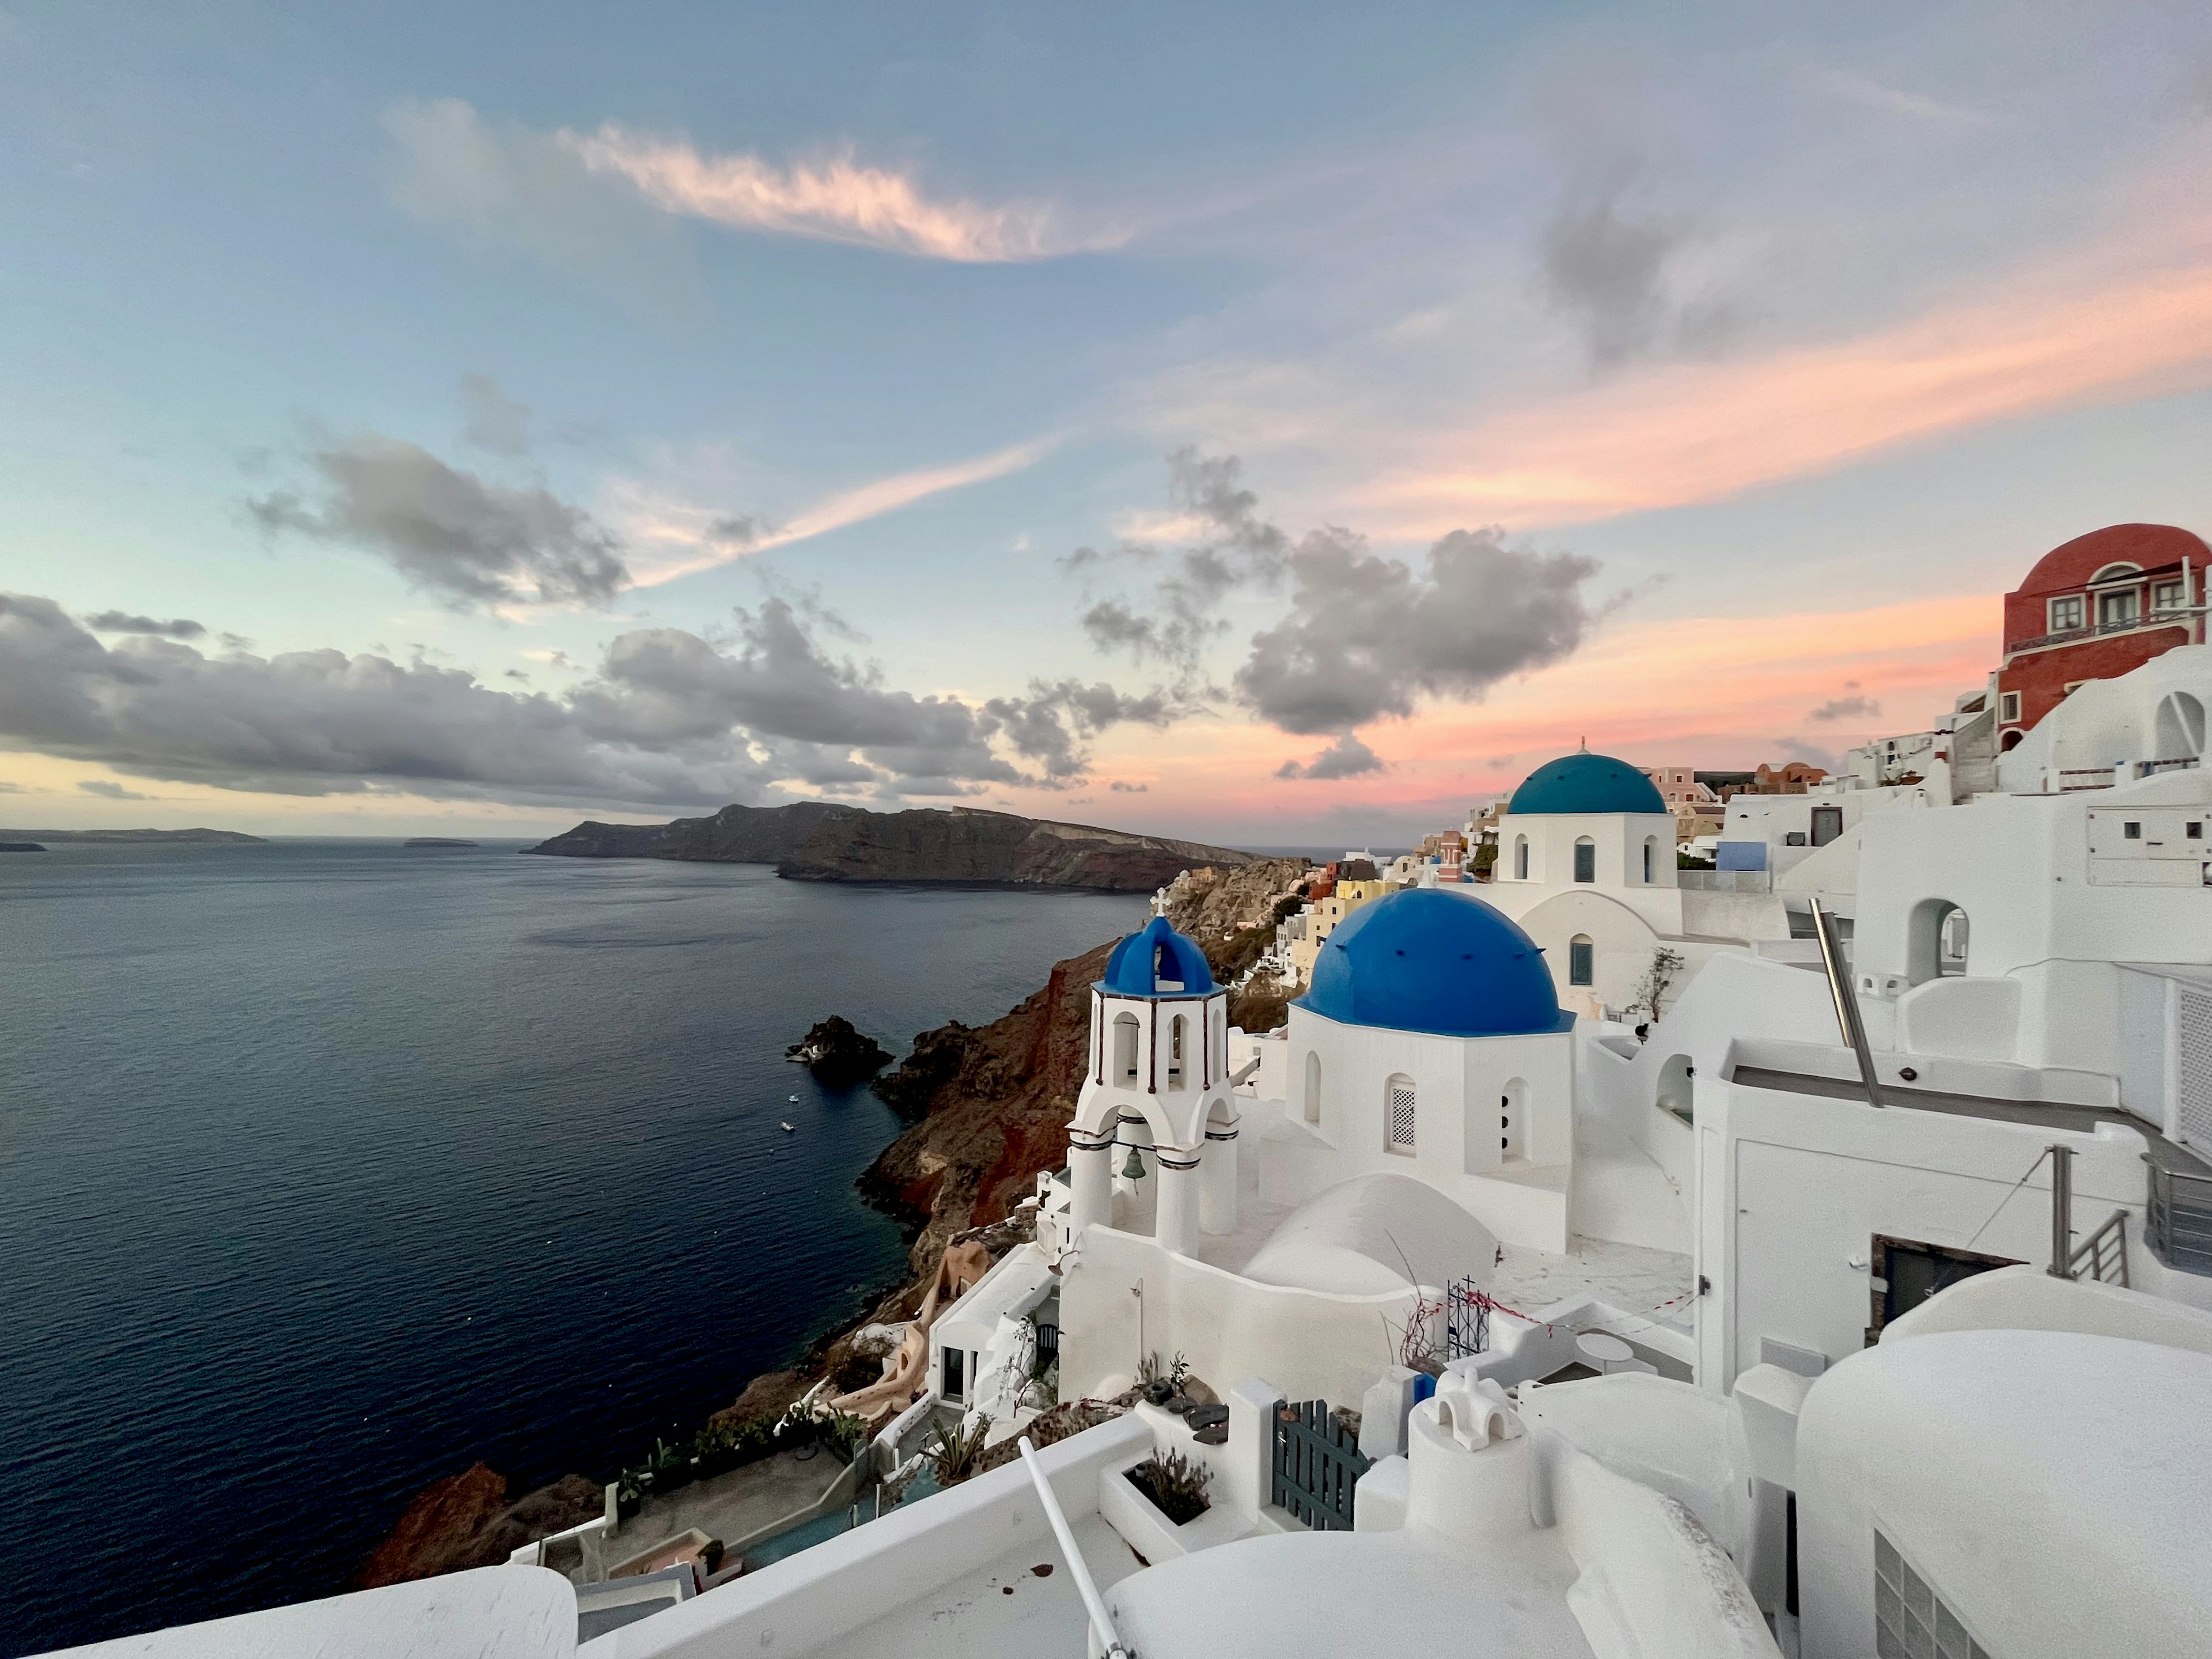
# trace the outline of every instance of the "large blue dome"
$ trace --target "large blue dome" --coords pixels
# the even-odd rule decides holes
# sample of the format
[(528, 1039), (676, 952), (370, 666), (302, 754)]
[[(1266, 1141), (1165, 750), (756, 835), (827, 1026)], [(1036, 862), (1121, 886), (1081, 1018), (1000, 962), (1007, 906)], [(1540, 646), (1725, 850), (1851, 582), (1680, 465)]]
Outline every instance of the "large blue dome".
[(1669, 809), (1656, 787), (1638, 769), (1621, 760), (1584, 751), (1560, 757), (1537, 769), (1515, 791), (1507, 810), (1510, 814), (1668, 814)]
[(1482, 900), (1433, 889), (1407, 889), (1358, 908), (1332, 932), (1317, 955), (1310, 988), (1297, 1005), (1342, 1024), (1463, 1036), (1516, 1035), (1555, 1030), (1563, 1022), (1549, 970), (1537, 945), (1511, 921)]
[(1121, 940), (1110, 954), (1100, 984), (1109, 993), (1133, 995), (1211, 994), (1215, 988), (1207, 962), (1198, 945), (1170, 927), (1164, 916), (1156, 915), (1144, 928)]

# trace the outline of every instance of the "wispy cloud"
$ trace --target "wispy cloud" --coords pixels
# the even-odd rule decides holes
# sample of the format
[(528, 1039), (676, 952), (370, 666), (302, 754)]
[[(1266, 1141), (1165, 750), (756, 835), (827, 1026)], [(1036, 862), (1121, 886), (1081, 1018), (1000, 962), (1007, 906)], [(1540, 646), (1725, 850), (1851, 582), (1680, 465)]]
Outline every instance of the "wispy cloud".
[(1885, 114), (1899, 115), (1937, 127), (1959, 131), (1990, 126), (1992, 118), (1980, 111), (1905, 89), (1892, 87), (1856, 72), (1844, 70), (1823, 70), (1816, 79), (1824, 88), (1846, 100)]
[(783, 521), (693, 501), (634, 478), (611, 484), (609, 517), (621, 526), (634, 551), (633, 571), (637, 586), (655, 586), (742, 558), (819, 536), (901, 509), (932, 496), (1011, 474), (1033, 465), (1060, 441), (1051, 434), (950, 465), (896, 473), (831, 495)]
[(1431, 437), (1424, 460), (1380, 477), (1364, 492), (1378, 510), (1395, 513), (1401, 534), (1430, 534), (1474, 518), (1520, 524), (1569, 522), (1724, 498), (1759, 484), (1823, 471), (1875, 452), (1982, 424), (2066, 408), (2212, 385), (2212, 221), (2197, 221), (2153, 246), (2103, 249), (2099, 258), (2029, 272), (1904, 322), (1832, 343), (1784, 349), (1729, 363), (1660, 365), (1601, 387), (1499, 413), (1472, 427)]
[(843, 242), (965, 264), (1029, 261), (1124, 240), (1119, 232), (1081, 237), (1062, 230), (1054, 209), (1037, 202), (989, 205), (963, 199), (933, 198), (906, 173), (862, 163), (849, 151), (780, 164), (750, 153), (704, 154), (688, 139), (656, 137), (609, 122), (592, 134), (562, 131), (559, 139), (593, 173), (624, 179), (664, 210), (737, 228)]

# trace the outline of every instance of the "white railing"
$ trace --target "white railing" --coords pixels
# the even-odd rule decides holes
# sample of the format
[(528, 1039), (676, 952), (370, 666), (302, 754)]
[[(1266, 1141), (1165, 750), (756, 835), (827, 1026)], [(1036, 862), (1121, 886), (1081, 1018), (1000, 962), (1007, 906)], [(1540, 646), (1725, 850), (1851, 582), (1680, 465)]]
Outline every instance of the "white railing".
[(1129, 1659), (1081, 1553), (1028, 1436), (1024, 1433), (1018, 1443), (1018, 1449), (1064, 1559), (1085, 1606), (1093, 1629), (1109, 1659)]

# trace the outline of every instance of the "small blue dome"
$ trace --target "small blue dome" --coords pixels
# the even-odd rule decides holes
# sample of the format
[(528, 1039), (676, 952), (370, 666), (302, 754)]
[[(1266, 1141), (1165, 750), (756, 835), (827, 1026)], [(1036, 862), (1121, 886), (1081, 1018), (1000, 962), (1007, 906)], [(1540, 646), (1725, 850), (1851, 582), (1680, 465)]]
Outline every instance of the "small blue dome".
[(1514, 922), (1482, 900), (1437, 889), (1407, 889), (1359, 907), (1332, 932), (1317, 955), (1310, 989), (1296, 1005), (1342, 1024), (1465, 1036), (1530, 1034), (1559, 1030), (1562, 1019), (1549, 970), (1538, 947)]
[(1640, 770), (1627, 763), (1606, 756), (1582, 752), (1558, 758), (1537, 769), (1516, 789), (1507, 810), (1509, 814), (1626, 814), (1664, 815), (1670, 811), (1659, 791)]
[(1144, 928), (1121, 940), (1110, 953), (1101, 983), (1107, 992), (1127, 995), (1188, 994), (1211, 994), (1216, 988), (1205, 956), (1195, 944), (1173, 929), (1164, 916), (1156, 915)]

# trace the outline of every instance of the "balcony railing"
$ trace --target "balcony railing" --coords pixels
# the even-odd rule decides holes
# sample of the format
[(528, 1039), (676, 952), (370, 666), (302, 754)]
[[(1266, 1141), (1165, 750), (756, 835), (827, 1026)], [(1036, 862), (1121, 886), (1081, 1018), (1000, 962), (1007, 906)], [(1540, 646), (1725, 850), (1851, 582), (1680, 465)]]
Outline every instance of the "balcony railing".
[(2099, 637), (2150, 629), (2186, 626), (2191, 613), (2185, 610), (2156, 611), (2124, 621), (2086, 625), (2013, 642), (2007, 648), (2008, 653), (2039, 649)]
[(2212, 1275), (2212, 1179), (2149, 1164), (2145, 1240), (2154, 1255), (2169, 1267), (2197, 1274)]

